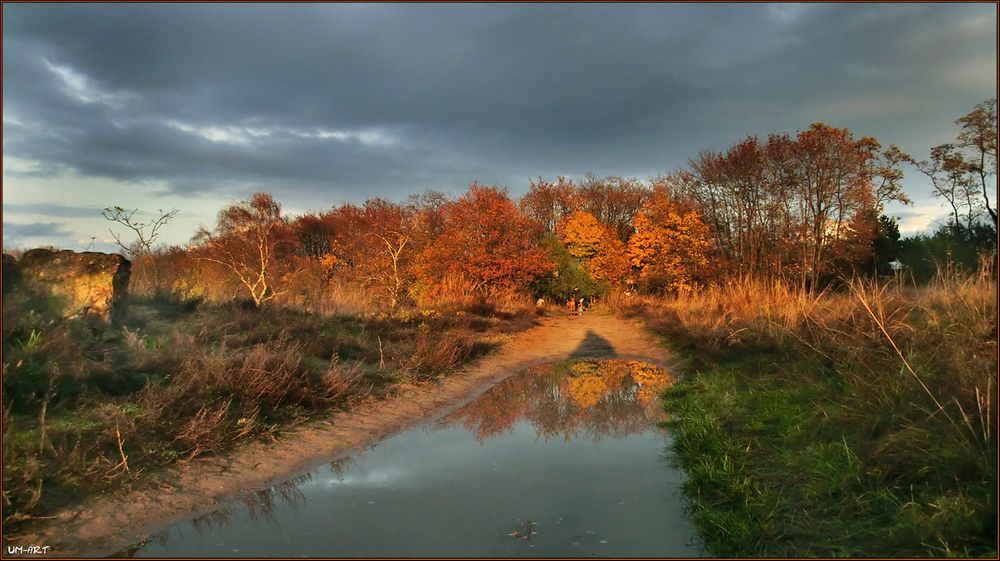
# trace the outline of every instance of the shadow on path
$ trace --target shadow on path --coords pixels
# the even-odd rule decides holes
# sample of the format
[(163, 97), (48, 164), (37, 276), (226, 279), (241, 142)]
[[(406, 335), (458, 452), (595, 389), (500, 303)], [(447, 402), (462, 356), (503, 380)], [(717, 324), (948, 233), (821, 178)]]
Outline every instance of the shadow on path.
[(569, 359), (595, 358), (606, 358), (618, 356), (615, 350), (608, 340), (602, 337), (591, 330), (588, 330), (585, 337), (573, 352), (569, 355)]

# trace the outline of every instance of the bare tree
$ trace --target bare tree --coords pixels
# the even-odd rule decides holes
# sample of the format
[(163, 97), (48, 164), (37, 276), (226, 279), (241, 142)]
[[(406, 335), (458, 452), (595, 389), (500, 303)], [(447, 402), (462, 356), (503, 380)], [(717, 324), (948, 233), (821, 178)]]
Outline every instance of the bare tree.
[(399, 303), (403, 290), (405, 281), (402, 272), (402, 262), (403, 252), (410, 240), (409, 234), (398, 231), (392, 231), (383, 233), (374, 232), (370, 234), (385, 244), (385, 254), (388, 259), (388, 268), (381, 270), (375, 269), (368, 280), (382, 286), (389, 296), (391, 309), (395, 310)]
[(102, 216), (108, 220), (126, 227), (134, 233), (137, 239), (127, 245), (122, 239), (121, 235), (109, 228), (109, 231), (119, 247), (134, 261), (144, 261), (149, 264), (153, 274), (153, 284), (155, 293), (160, 293), (161, 287), (158, 265), (153, 257), (156, 242), (159, 237), (160, 229), (181, 212), (175, 208), (169, 211), (159, 210), (157, 216), (147, 221), (143, 221), (137, 218), (138, 209), (127, 210), (119, 206), (106, 207), (102, 212)]
[(952, 210), (952, 227), (957, 235), (971, 232), (974, 222), (981, 211), (975, 203), (976, 187), (975, 180), (964, 157), (955, 144), (943, 144), (930, 149), (930, 160), (916, 161), (911, 159), (911, 163), (932, 181), (932, 194), (945, 200)]
[(366, 232), (358, 241), (356, 249), (360, 252), (357, 268), (360, 278), (366, 284), (381, 290), (390, 304), (391, 309), (395, 310), (404, 298), (409, 279), (408, 267), (415, 240), (416, 212), (411, 205), (401, 205), (382, 199), (377, 198), (366, 201), (362, 211), (364, 228)]

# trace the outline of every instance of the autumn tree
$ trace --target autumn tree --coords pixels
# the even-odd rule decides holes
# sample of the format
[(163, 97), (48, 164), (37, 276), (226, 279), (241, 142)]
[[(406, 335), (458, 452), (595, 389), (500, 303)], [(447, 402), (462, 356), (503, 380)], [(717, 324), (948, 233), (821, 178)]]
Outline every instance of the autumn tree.
[(440, 289), (451, 279), (467, 282), (484, 295), (492, 292), (522, 288), (534, 279), (553, 270), (540, 244), (531, 222), (510, 199), (506, 190), (495, 186), (481, 186), (474, 183), (462, 197), (445, 205), (443, 209), (445, 219), (441, 233), (419, 255), (416, 270), (419, 278), (426, 286)]
[(881, 151), (881, 146), (874, 138), (865, 137), (860, 144), (860, 148), (867, 153), (865, 161), (868, 167), (861, 172), (867, 177), (871, 177), (876, 210), (880, 214), (884, 211), (885, 205), (890, 202), (896, 202), (908, 205), (913, 203), (903, 190), (902, 183), (904, 176), (902, 164), (910, 162), (910, 157), (896, 145), (892, 145)]
[(341, 261), (337, 254), (337, 230), (326, 214), (306, 213), (296, 218), (290, 225), (291, 235), (297, 243), (298, 255), (306, 259), (311, 269), (317, 274), (318, 282), (324, 285), (332, 278)]
[(249, 199), (229, 206), (219, 212), (214, 230), (200, 229), (193, 240), (200, 259), (221, 265), (232, 273), (258, 308), (276, 296), (279, 288), (293, 272), (287, 266), (289, 261), (278, 258), (282, 245), (287, 249), (290, 245), (287, 237), (286, 220), (282, 217), (280, 204), (268, 193), (259, 192), (252, 195)]
[(330, 252), (335, 255), (339, 264), (347, 270), (351, 270), (364, 259), (367, 227), (364, 210), (361, 206), (353, 204), (343, 204), (321, 214), (320, 218), (328, 229), (334, 233), (330, 241)]
[(529, 191), (521, 197), (519, 203), (522, 210), (530, 219), (534, 221), (545, 231), (554, 233), (558, 222), (572, 211), (574, 205), (575, 187), (572, 181), (559, 176), (555, 183), (538, 178), (538, 181), (530, 180)]
[(598, 281), (605, 281), (612, 287), (617, 287), (621, 285), (628, 275), (631, 267), (627, 252), (627, 247), (619, 238), (609, 231), (609, 235), (604, 238), (597, 253), (586, 263), (586, 267), (591, 276)]
[(802, 286), (818, 287), (823, 277), (833, 269), (854, 268), (868, 262), (873, 251), (873, 242), (880, 230), (878, 216), (889, 201), (908, 202), (901, 188), (902, 175), (901, 165), (908, 157), (894, 145), (884, 149), (874, 138), (866, 137), (856, 140), (849, 131), (817, 123), (796, 135), (772, 134), (765, 143), (752, 135), (724, 152), (703, 152), (690, 162), (690, 170), (676, 175), (674, 182), (680, 191), (691, 195), (710, 226), (719, 253), (742, 276), (777, 278), (797, 277)]
[(619, 285), (628, 272), (629, 266), (624, 245), (618, 237), (613, 229), (597, 220), (592, 214), (584, 211), (575, 211), (559, 222), (556, 231), (559, 241), (565, 246), (572, 257), (582, 260), (584, 268), (593, 279), (606, 281), (613, 286)]
[(608, 229), (591, 214), (584, 211), (576, 211), (557, 222), (556, 233), (559, 239), (567, 248), (573, 257), (588, 259), (594, 257), (598, 252), (603, 239), (608, 233)]
[(414, 216), (415, 226), (413, 230), (415, 247), (417, 252), (443, 232), (446, 218), (445, 209), (450, 201), (449, 197), (443, 193), (427, 189), (424, 193), (410, 195), (405, 205), (409, 212)]
[(628, 179), (615, 176), (600, 178), (588, 173), (576, 190), (575, 208), (588, 212), (601, 222), (611, 227), (621, 241), (627, 241), (633, 230), (633, 218), (650, 192), (649, 188), (638, 179)]
[(867, 140), (855, 141), (850, 131), (815, 122), (810, 128), (799, 133), (795, 142), (792, 170), (799, 209), (801, 256), (801, 285), (816, 291), (831, 260), (839, 256), (832, 249), (860, 237), (859, 219), (868, 216), (873, 220), (878, 218), (870, 212), (874, 207), (871, 176), (867, 174), (869, 153), (866, 146)]
[(292, 293), (299, 301), (299, 305), (307, 309), (320, 309), (327, 300), (330, 284), (340, 264), (340, 260), (335, 251), (336, 230), (324, 215), (310, 212), (299, 216), (290, 221), (288, 227), (290, 242), (294, 250), (288, 253), (284, 258), (296, 261), (300, 271)]
[(640, 282), (650, 291), (684, 293), (694, 289), (701, 273), (707, 265), (711, 241), (709, 229), (695, 209), (682, 206), (672, 199), (665, 186), (659, 184), (653, 191), (634, 218), (634, 233), (628, 241), (628, 256), (632, 266), (638, 270)]
[(691, 171), (689, 176), (678, 175), (675, 179), (679, 182), (688, 181), (692, 192), (702, 201), (706, 217), (711, 223), (718, 248), (727, 259), (735, 264), (740, 275), (757, 276), (767, 275), (774, 268), (772, 260), (777, 253), (780, 233), (776, 227), (782, 213), (781, 193), (777, 186), (773, 168), (768, 165), (766, 147), (752, 136), (736, 144), (725, 153), (703, 152), (690, 162)]
[(314, 261), (318, 261), (331, 254), (336, 233), (331, 224), (315, 213), (307, 213), (295, 218), (291, 223), (291, 231), (298, 244), (300, 253), (305, 257)]
[(367, 200), (364, 205), (344, 204), (323, 213), (319, 218), (324, 226), (333, 234), (329, 242), (329, 253), (325, 260), (336, 269), (340, 279), (370, 290), (370, 295), (394, 309), (402, 303), (411, 280), (410, 263), (418, 245), (416, 210), (412, 205), (395, 203), (381, 198)]

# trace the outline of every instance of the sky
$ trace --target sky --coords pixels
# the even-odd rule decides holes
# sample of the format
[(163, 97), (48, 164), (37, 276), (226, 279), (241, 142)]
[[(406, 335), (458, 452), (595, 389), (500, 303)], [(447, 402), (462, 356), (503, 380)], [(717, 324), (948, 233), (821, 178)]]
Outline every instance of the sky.
[[(118, 204), (151, 219), (159, 209), (181, 211), (161, 232), (164, 243), (186, 244), (199, 225), (211, 226), (219, 209), (259, 191), (272, 192), (290, 215), (381, 196), (395, 201), (431, 189), (458, 195), (473, 181), (509, 187), (512, 197), (525, 193), (531, 178), (580, 177), (588, 173), (649, 179), (683, 166), (702, 149), (723, 150), (748, 135), (798, 131), (820, 121), (899, 146), (920, 160), (932, 146), (955, 140), (957, 118), (997, 93), (997, 7), (993, 4), (405, 4), (3, 4), (3, 247), (115, 248), (100, 209)], [(926, 180), (910, 167), (903, 184), (914, 205), (889, 207), (905, 234), (927, 231), (945, 213)]]

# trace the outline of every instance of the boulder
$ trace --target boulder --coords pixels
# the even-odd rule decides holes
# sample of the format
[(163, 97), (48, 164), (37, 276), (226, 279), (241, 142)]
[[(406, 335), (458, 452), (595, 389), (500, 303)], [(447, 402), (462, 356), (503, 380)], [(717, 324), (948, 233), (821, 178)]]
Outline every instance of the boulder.
[(76, 252), (69, 250), (33, 249), (28, 251), (16, 262), (6, 254), (3, 258), (4, 294), (12, 291), (46, 296), (52, 311), (64, 318), (80, 317), (105, 323), (117, 323), (123, 314), (130, 276), (131, 263), (121, 255), (92, 252)]

